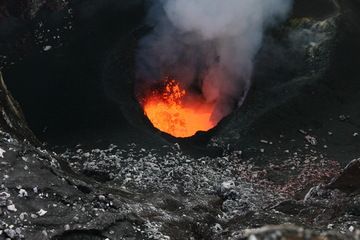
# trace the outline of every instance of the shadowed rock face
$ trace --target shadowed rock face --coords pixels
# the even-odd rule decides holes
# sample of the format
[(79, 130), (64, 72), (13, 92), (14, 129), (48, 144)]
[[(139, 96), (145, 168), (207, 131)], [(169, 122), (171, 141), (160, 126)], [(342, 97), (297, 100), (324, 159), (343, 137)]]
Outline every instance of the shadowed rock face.
[(2, 118), (0, 118), (1, 124), (1, 130), (5, 132), (9, 133), (22, 139), (26, 139), (35, 145), (40, 144), (32, 132), (28, 127), (26, 123), (25, 118), (19, 105), (8, 90), (2, 76), (0, 72), (0, 75), (1, 107), (0, 110), (2, 114)]
[[(66, 1), (49, 0), (45, 1), (41, 0), (27, 1), (16, 1), (2, 0), (0, 3), (0, 44), (1, 56), (0, 64), (2, 67), (11, 64), (36, 50), (39, 39), (35, 39), (40, 35), (37, 32), (38, 28), (35, 26), (36, 22), (40, 22), (47, 18), (55, 20), (55, 15), (66, 9), (68, 5)], [(9, 58), (4, 59), (4, 56)]]
[[(331, 1), (297, 1), (293, 16), (285, 26), (268, 34), (258, 58), (253, 88), (246, 103), (212, 138), (207, 145), (195, 150), (193, 146), (169, 143), (150, 130), (146, 135), (121, 115), (127, 113), (118, 103), (127, 104), (125, 93), (121, 101), (101, 91), (104, 79), (129, 76), (133, 40), (142, 34), (141, 21), (124, 21), (129, 16), (143, 16), (142, 2), (96, 1), (65, 1), (0, 1), (0, 30), (8, 27), (8, 31), (0, 31), (0, 53), (7, 57), (1, 61), (6, 82), (23, 108), (26, 117), (38, 136), (49, 137), (44, 126), (48, 126), (58, 142), (69, 143), (75, 129), (85, 123), (93, 121), (77, 139), (92, 138), (91, 144), (51, 152), (52, 148), (42, 149), (27, 125), (18, 105), (7, 89), (4, 82), (0, 82), (0, 239), (52, 239), (61, 240), (84, 239), (274, 239), (359, 239), (360, 201), (358, 181), (359, 171), (359, 160), (354, 160), (341, 172), (350, 159), (358, 159), (359, 139), (355, 133), (359, 132), (359, 74), (355, 63), (359, 58), (358, 1), (338, 1), (338, 6)], [(99, 136), (107, 138), (110, 143), (120, 138), (135, 141), (133, 145), (104, 147), (97, 145)], [(86, 133), (94, 128), (103, 129), (98, 124), (106, 126), (118, 138), (111, 138), (111, 134)], [(128, 85), (109, 85), (121, 93)], [(127, 25), (120, 28), (112, 23), (122, 19)], [(281, 225), (285, 223), (297, 225), (309, 230)], [(66, 132), (66, 120), (75, 125)], [(113, 122), (121, 122), (120, 127)], [(56, 30), (60, 25), (61, 33)]]
[(352, 161), (346, 167), (340, 176), (336, 178), (330, 183), (328, 187), (332, 189), (338, 189), (344, 192), (351, 193), (356, 193), (360, 191), (360, 183), (358, 180), (360, 172), (360, 159), (356, 159)]

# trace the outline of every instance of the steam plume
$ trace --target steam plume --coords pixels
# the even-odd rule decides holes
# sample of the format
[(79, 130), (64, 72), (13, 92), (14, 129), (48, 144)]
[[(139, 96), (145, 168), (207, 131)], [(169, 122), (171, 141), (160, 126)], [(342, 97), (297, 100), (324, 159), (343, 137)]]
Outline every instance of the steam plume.
[(253, 60), (261, 45), (264, 30), (284, 19), (292, 5), (292, 0), (152, 0), (148, 16), (147, 23), (154, 28), (151, 33), (141, 40), (137, 56), (137, 80), (152, 82), (160, 81), (164, 75), (170, 73), (186, 87), (194, 87), (200, 89), (207, 101), (214, 101), (217, 105), (213, 118), (217, 120), (230, 112), (235, 103), (240, 105), (249, 88), (253, 67)]

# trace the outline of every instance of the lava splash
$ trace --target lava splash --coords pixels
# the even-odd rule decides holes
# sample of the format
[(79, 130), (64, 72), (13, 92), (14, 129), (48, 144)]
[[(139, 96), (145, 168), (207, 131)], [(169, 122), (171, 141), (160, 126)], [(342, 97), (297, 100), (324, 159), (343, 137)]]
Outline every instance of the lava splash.
[(207, 131), (215, 127), (217, 123), (211, 119), (214, 111), (215, 105), (214, 103), (207, 103), (203, 97), (192, 94), (181, 87), (179, 83), (174, 79), (169, 78), (163, 83), (165, 83), (162, 88), (153, 91), (142, 100), (142, 104), (145, 114), (149, 119), (155, 128), (156, 128), (175, 137), (182, 138), (194, 136), (199, 131)]

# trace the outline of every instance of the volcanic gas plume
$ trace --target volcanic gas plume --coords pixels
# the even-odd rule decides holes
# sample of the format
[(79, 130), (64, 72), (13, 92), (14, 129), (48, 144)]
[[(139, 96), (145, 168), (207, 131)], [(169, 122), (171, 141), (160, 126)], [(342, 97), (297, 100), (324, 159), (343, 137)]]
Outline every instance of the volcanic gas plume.
[[(136, 93), (147, 117), (148, 117), (155, 127), (176, 137), (188, 137), (193, 135), (198, 131), (206, 131), (212, 128), (236, 107), (241, 105), (248, 91), (253, 68), (253, 60), (260, 47), (264, 30), (268, 27), (272, 26), (285, 18), (291, 6), (292, 0), (153, 0), (147, 19), (147, 24), (152, 28), (151, 32), (140, 41), (137, 53), (137, 71)], [(147, 91), (154, 86), (163, 86), (157, 91)], [(173, 76), (170, 80), (163, 76)]]

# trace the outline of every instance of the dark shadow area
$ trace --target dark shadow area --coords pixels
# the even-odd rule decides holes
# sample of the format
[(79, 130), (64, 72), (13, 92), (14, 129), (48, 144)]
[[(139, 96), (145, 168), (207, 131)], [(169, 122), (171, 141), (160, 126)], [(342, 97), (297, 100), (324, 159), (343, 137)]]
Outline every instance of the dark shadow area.
[(293, 14), (297, 17), (305, 17), (310, 16), (321, 19), (329, 16), (335, 12), (337, 10), (335, 2), (331, 0), (303, 0), (299, 1), (295, 1)]
[(41, 141), (45, 141), (51, 145), (62, 144), (70, 145), (80, 143), (96, 144), (101, 142), (105, 144), (119, 135), (126, 141), (125, 132), (129, 131), (129, 126), (123, 117), (119, 106), (108, 97), (104, 89), (102, 74), (104, 62), (113, 45), (123, 36), (131, 33), (143, 19), (143, 7), (141, 2), (127, 4), (121, 4), (116, 1), (105, 1), (100, 4), (74, 2), (74, 12), (73, 31), (69, 37), (66, 46), (43, 53), (30, 55), (14, 67), (8, 67), (4, 73), (8, 86), (23, 108), (27, 120), (31, 128)]

